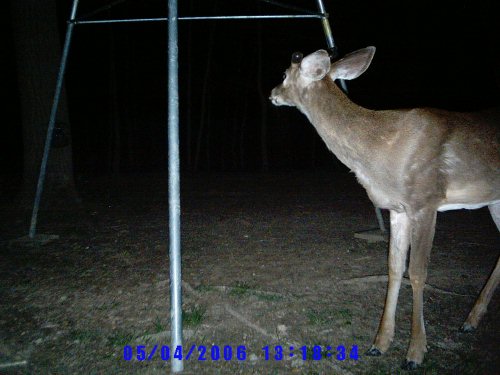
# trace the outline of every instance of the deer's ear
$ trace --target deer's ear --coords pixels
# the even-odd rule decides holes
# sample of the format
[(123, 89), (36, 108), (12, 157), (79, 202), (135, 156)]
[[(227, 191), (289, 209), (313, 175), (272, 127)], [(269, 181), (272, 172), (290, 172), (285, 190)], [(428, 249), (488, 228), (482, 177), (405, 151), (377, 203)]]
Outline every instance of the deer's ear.
[(351, 80), (356, 78), (366, 71), (372, 61), (376, 48), (372, 46), (367, 47), (351, 53), (347, 55), (343, 58), (333, 63), (329, 75), (334, 80), (338, 79)]
[(300, 65), (300, 74), (307, 78), (315, 81), (320, 80), (327, 74), (330, 69), (330, 59), (328, 53), (324, 50), (319, 50), (305, 57), (302, 61)]

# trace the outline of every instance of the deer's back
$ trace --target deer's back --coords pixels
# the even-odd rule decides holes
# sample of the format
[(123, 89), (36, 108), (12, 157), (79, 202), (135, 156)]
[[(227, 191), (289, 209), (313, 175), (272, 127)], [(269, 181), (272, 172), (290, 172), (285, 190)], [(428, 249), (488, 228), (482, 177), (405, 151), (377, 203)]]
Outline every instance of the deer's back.
[(495, 111), (472, 113), (459, 113), (433, 109), (420, 108), (411, 110), (393, 111), (381, 111), (375, 117), (375, 124), (380, 124), (373, 130), (371, 156), (367, 155), (366, 168), (354, 168), (358, 179), (367, 190), (371, 198), (377, 206), (392, 209), (404, 208), (410, 206), (416, 209), (420, 206), (432, 204), (438, 209), (475, 208), (500, 199), (500, 150), (499, 113)]

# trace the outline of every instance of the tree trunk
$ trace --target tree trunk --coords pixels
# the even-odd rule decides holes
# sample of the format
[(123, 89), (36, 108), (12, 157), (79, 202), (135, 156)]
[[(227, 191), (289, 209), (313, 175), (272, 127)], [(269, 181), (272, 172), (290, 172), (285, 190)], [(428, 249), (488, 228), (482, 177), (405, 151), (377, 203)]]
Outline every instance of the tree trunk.
[[(60, 60), (61, 52), (55, 0), (40, 1), (36, 0), (11, 1), (12, 22), (17, 66), (18, 90), (22, 114), (23, 142), (24, 151), (23, 190), (21, 196), (21, 203), (26, 209), (32, 205), (41, 162)], [(65, 91), (62, 91), (53, 143), (47, 168), (42, 207), (70, 207), (79, 201), (74, 185), (71, 138)]]

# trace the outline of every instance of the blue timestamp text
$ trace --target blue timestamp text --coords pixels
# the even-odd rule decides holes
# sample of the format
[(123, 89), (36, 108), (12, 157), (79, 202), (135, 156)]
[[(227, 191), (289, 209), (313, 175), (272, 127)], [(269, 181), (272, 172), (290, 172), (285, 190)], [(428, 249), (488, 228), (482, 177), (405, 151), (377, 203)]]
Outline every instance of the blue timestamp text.
[[(141, 361), (150, 361), (155, 359), (165, 361), (176, 360), (219, 361), (243, 361), (247, 360), (249, 349), (244, 345), (230, 346), (232, 345), (191, 345), (172, 348), (167, 345), (126, 345), (123, 349), (123, 360), (128, 361), (134, 360)], [(359, 358), (357, 345), (348, 346), (340, 345), (336, 346), (324, 345), (305, 345), (296, 347), (289, 345), (267, 345), (257, 350), (251, 351), (257, 355), (261, 354), (261, 359), (265, 361), (281, 361), (287, 358), (295, 357), (306, 361), (335, 360), (339, 361), (352, 360), (357, 361)]]

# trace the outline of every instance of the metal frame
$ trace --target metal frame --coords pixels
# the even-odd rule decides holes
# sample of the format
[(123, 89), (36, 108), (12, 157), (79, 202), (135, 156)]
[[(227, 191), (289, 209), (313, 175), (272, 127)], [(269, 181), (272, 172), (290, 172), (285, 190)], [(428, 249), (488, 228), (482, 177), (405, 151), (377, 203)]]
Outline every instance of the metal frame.
[[(77, 19), (78, 0), (73, 1), (65, 39), (49, 121), (32, 214), (28, 238), (35, 237), (40, 202), (43, 189), (47, 165), (59, 102), (73, 31), (75, 25), (90, 24), (145, 22), (168, 22), (168, 156), (169, 246), (170, 268), (171, 322), (171, 349), (182, 345), (182, 318), (181, 267), (180, 216), (179, 111), (178, 78), (178, 20), (239, 20), (301, 18), (317, 18), (321, 20), (328, 47), (332, 54), (336, 54), (336, 47), (332, 34), (327, 14), (322, 0), (316, 0), (318, 12), (286, 5), (274, 0), (259, 0), (277, 6), (301, 12), (301, 14), (273, 15), (253, 15), (178, 17), (177, 0), (168, 0), (168, 18), (113, 19), (93, 20), (85, 19), (125, 1), (117, 0), (90, 13)], [(171, 371), (175, 373), (183, 371), (183, 359), (172, 359)], [(378, 208), (377, 217), (380, 223), (381, 216)], [(345, 90), (345, 82), (340, 83)]]

